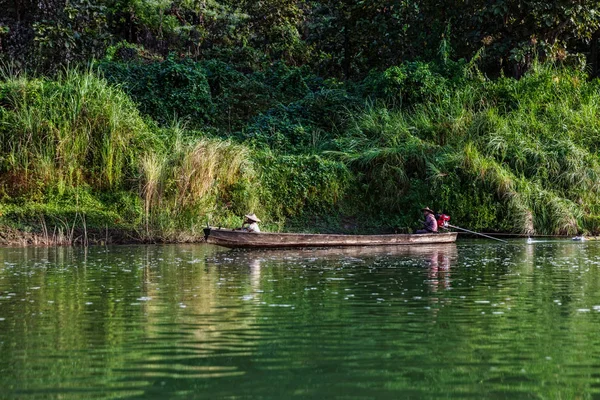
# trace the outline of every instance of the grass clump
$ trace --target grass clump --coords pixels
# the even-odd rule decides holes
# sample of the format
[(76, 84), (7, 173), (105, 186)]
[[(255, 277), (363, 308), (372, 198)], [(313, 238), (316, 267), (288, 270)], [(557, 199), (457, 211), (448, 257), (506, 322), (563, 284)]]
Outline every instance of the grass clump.
[[(227, 206), (218, 207), (217, 198), (225, 198), (240, 181), (251, 181), (252, 171), (247, 150), (242, 146), (225, 141), (185, 137), (180, 128), (158, 129), (144, 121), (131, 99), (120, 90), (111, 86), (92, 71), (70, 71), (60, 74), (55, 80), (9, 77), (0, 83), (0, 191), (5, 208), (3, 218), (21, 225), (34, 224), (39, 218), (76, 224), (77, 215), (87, 216), (87, 222), (94, 226), (126, 227), (150, 237), (167, 237), (175, 230), (188, 229), (211, 211), (227, 214)], [(242, 207), (250, 207), (251, 195)], [(135, 199), (124, 206), (122, 199)]]
[(91, 72), (66, 71), (53, 80), (41, 78), (11, 77), (0, 83), (0, 170), (3, 179), (0, 185), (0, 191), (11, 195), (52, 190), (64, 193), (67, 188), (85, 185), (97, 190), (124, 188), (135, 171), (135, 155), (144, 145), (146, 128), (133, 102), (120, 91), (110, 86)]
[(188, 130), (178, 122), (164, 128), (142, 117), (129, 97), (92, 71), (68, 70), (54, 79), (8, 76), (0, 82), (0, 183), (1, 223), (25, 230), (34, 227), (46, 229), (48, 224), (64, 231), (65, 226), (98, 229), (110, 227), (128, 230), (130, 236), (146, 240), (198, 240), (206, 223), (225, 226), (241, 225), (243, 214), (255, 211), (273, 229), (281, 228), (283, 219), (302, 213), (305, 208), (324, 210), (338, 202), (344, 187), (346, 169), (343, 165), (314, 156), (279, 156), (226, 139), (212, 138), (200, 132)]
[(199, 227), (209, 221), (219, 223), (242, 215), (249, 210), (258, 209), (256, 174), (248, 148), (230, 141), (205, 138), (196, 139), (186, 138), (183, 131), (177, 126), (168, 131), (168, 138), (162, 152), (145, 153), (140, 162), (140, 193), (144, 203), (144, 217), (146, 234), (168, 238), (184, 230), (193, 235), (200, 233)]
[(497, 80), (465, 79), (461, 87), (449, 83), (436, 88), (426, 102), (394, 109), (377, 104), (369, 107), (355, 119), (354, 127), (338, 143), (339, 151), (335, 153), (345, 161), (364, 186), (363, 195), (369, 203), (378, 202), (390, 213), (403, 213), (417, 216), (420, 205), (429, 204), (453, 214), (458, 220), (472, 228), (526, 233), (571, 234), (584, 230), (597, 232), (593, 217), (598, 208), (600, 167), (598, 155), (599, 138), (597, 117), (600, 110), (598, 81), (590, 81), (582, 72), (548, 65), (537, 65), (519, 80), (505, 78)]

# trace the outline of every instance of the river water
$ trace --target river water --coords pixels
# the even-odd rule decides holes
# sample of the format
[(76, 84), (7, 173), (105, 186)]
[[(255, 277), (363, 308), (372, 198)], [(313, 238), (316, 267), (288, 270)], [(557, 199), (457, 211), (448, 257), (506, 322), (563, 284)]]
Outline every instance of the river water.
[(234, 251), (207, 245), (126, 246), (81, 248), (0, 248), (0, 399), (167, 398), (283, 399), (294, 398), (379, 399), (576, 399), (600, 398), (600, 243), (559, 241), (537, 242), (514, 241), (507, 245), (483, 241), (464, 241), (450, 246), (271, 251)]

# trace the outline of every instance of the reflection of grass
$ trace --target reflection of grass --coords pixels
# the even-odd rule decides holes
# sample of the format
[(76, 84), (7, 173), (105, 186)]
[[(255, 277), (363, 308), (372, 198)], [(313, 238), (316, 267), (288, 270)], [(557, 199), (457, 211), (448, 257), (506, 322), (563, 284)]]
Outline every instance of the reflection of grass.
[[(0, 276), (5, 293), (15, 293), (13, 300), (4, 298), (10, 314), (3, 314), (4, 362), (12, 365), (0, 379), (9, 390), (47, 391), (52, 386), (57, 394), (72, 393), (85, 382), (86, 394), (119, 390), (129, 395), (140, 386), (139, 377), (165, 383), (147, 390), (162, 398), (179, 391), (202, 389), (203, 396), (238, 394), (241, 387), (248, 396), (273, 395), (271, 381), (276, 378), (283, 397), (287, 388), (301, 385), (309, 392), (338, 394), (341, 386), (371, 397), (376, 393), (393, 399), (411, 394), (418, 398), (469, 397), (509, 397), (592, 398), (595, 383), (596, 315), (575, 311), (598, 302), (599, 270), (572, 267), (597, 259), (597, 249), (581, 246), (506, 247), (478, 243), (461, 246), (448, 271), (452, 290), (430, 291), (429, 256), (423, 248), (395, 256), (372, 254), (362, 257), (355, 248), (337, 257), (327, 250), (324, 258), (300, 251), (223, 252), (212, 246), (143, 246), (82, 249), (74, 248), (52, 248), (0, 249)], [(40, 268), (39, 261), (51, 264)]]

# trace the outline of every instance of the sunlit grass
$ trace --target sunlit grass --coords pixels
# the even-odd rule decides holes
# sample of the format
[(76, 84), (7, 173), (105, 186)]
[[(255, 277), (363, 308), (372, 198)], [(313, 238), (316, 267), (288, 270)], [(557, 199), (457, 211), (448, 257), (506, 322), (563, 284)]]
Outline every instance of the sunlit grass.
[(117, 188), (124, 185), (125, 176), (133, 171), (135, 154), (143, 139), (145, 126), (135, 106), (128, 97), (89, 71), (81, 72), (70, 70), (62, 73), (56, 80), (38, 79), (28, 79), (24, 77), (13, 77), (1, 83), (5, 95), (2, 100), (8, 110), (4, 112), (0, 132), (0, 144), (3, 157), (3, 169), (25, 175), (24, 186), (39, 185), (46, 187), (76, 186), (85, 183), (97, 188)]
[[(246, 190), (247, 196), (237, 196), (235, 205), (227, 204), (232, 192), (240, 189), (240, 183), (253, 181), (255, 174), (248, 148), (228, 141), (190, 136), (181, 124), (175, 122), (171, 128), (159, 130), (143, 120), (130, 98), (91, 71), (67, 70), (53, 80), (5, 74), (5, 80), (1, 82), (0, 147), (0, 192), (11, 201), (50, 203), (55, 199), (68, 197), (83, 190), (109, 198), (115, 193), (123, 190), (139, 194), (143, 207), (137, 211), (143, 215), (143, 227), (139, 227), (143, 236), (172, 238), (184, 231), (189, 235), (195, 233), (211, 214), (227, 219), (229, 213), (256, 208), (257, 196), (250, 190)], [(72, 204), (81, 214), (99, 209), (98, 203), (91, 208), (77, 202), (74, 197)], [(21, 213), (28, 220), (26, 208), (12, 207), (13, 213)]]
[[(369, 193), (377, 193), (381, 204), (398, 211), (421, 207), (413, 201), (419, 199), (443, 210), (462, 210), (457, 213), (471, 224), (492, 230), (501, 226), (516, 232), (566, 234), (593, 228), (586, 223), (599, 202), (600, 161), (597, 154), (600, 141), (600, 106), (598, 81), (589, 81), (581, 72), (537, 63), (532, 70), (520, 80), (502, 78), (495, 81), (469, 80), (457, 89), (449, 87), (431, 101), (408, 108), (392, 110), (375, 104), (355, 119), (355, 126), (346, 138), (339, 140), (339, 156), (361, 177)], [(468, 193), (473, 184), (476, 192), (491, 191), (494, 197), (493, 202), (472, 204), (472, 199), (461, 204), (460, 193)], [(496, 226), (484, 226), (485, 222), (478, 220), (478, 213), (487, 215), (485, 208), (499, 210), (495, 218)], [(416, 185), (411, 179), (419, 179), (424, 185)]]

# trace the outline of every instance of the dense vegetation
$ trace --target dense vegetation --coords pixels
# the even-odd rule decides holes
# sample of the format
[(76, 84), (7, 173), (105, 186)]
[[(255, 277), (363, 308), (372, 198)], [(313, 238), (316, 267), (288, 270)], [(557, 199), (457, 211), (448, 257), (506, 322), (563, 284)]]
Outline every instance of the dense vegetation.
[(508, 2), (470, 2), (441, 6), (439, 1), (269, 1), (141, 2), (133, 0), (66, 2), (0, 2), (7, 13), (0, 18), (0, 59), (5, 60), (0, 86), (0, 219), (16, 228), (73, 231), (75, 226), (96, 229), (120, 228), (144, 239), (188, 240), (197, 238), (206, 223), (236, 226), (245, 212), (256, 212), (271, 230), (385, 231), (414, 229), (423, 204), (450, 213), (457, 224), (476, 229), (528, 233), (564, 234), (600, 231), (600, 170), (599, 147), (600, 83), (595, 79), (600, 2)]

